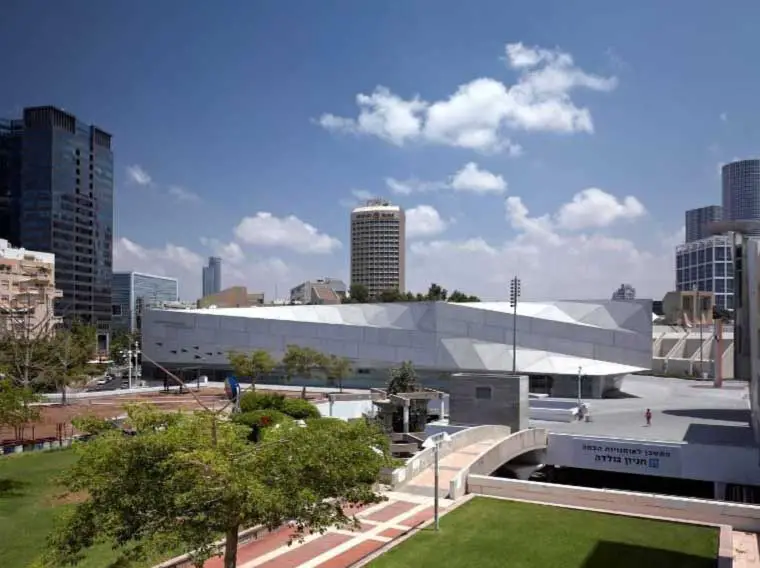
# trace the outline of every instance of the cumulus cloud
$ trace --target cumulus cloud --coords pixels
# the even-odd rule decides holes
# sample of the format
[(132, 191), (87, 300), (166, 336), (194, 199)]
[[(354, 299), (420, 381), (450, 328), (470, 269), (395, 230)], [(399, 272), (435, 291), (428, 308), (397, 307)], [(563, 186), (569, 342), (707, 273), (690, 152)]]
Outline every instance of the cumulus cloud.
[(469, 162), (444, 181), (427, 181), (411, 178), (402, 181), (391, 177), (385, 179), (387, 188), (393, 193), (403, 195), (408, 195), (412, 193), (428, 192), (448, 189), (460, 192), (477, 194), (502, 193), (507, 190), (507, 182), (502, 176), (481, 168), (476, 162)]
[(321, 232), (315, 227), (292, 215), (280, 219), (268, 212), (258, 212), (254, 216), (246, 217), (238, 224), (234, 231), (236, 237), (243, 243), (263, 247), (278, 247), (306, 254), (326, 254), (342, 247), (341, 242), (337, 239)]
[(614, 196), (598, 188), (588, 188), (576, 194), (570, 202), (562, 206), (557, 214), (557, 221), (560, 226), (567, 229), (575, 230), (598, 227), (606, 227), (617, 221), (634, 219), (643, 216), (647, 211), (638, 199), (632, 196), (626, 196), (620, 201)]
[[(642, 297), (660, 297), (674, 286), (674, 245), (683, 239), (683, 228), (655, 240), (656, 244), (649, 247), (599, 231), (610, 227), (614, 221), (638, 217), (639, 208), (609, 195), (612, 199), (587, 199), (587, 193), (581, 192), (553, 214), (532, 215), (519, 196), (510, 196), (505, 201), (505, 219), (515, 232), (512, 238), (499, 242), (490, 242), (480, 237), (458, 240), (438, 240), (416, 241), (409, 246), (408, 282), (411, 289), (421, 289), (430, 281), (445, 282), (449, 289), (457, 288), (493, 299), (507, 298), (510, 277), (521, 277), (525, 299), (559, 299), (608, 298), (621, 281), (631, 283)], [(602, 220), (591, 221), (586, 209), (596, 212)], [(578, 232), (581, 227), (591, 232)], [(640, 233), (655, 232), (651, 228)]]
[(447, 223), (433, 206), (427, 205), (420, 205), (405, 211), (406, 219), (406, 236), (409, 238), (424, 237), (428, 237), (440, 234), (447, 228)]
[(509, 86), (494, 78), (478, 78), (461, 85), (448, 97), (437, 101), (425, 101), (418, 95), (406, 99), (384, 86), (379, 86), (370, 94), (357, 94), (358, 116), (351, 118), (325, 113), (316, 122), (327, 130), (373, 136), (398, 146), (419, 142), (464, 148), (486, 152), (506, 152), (512, 155), (520, 155), (522, 147), (509, 138), (508, 131), (529, 131), (562, 133), (593, 132), (594, 126), (589, 108), (576, 106), (570, 94), (579, 89), (608, 93), (617, 87), (617, 79), (588, 73), (579, 68), (570, 54), (560, 50), (525, 46), (521, 43), (506, 44), (504, 61), (517, 73), (517, 81)]

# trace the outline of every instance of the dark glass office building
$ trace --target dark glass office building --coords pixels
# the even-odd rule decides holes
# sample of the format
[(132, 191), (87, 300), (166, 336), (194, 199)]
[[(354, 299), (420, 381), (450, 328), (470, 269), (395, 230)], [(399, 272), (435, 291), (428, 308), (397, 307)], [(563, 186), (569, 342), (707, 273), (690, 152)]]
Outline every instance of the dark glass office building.
[(113, 155), (111, 147), (111, 135), (95, 126), (82, 123), (74, 115), (54, 107), (25, 108), (22, 120), (0, 121), (0, 193), (0, 220), (0, 238), (6, 238), (14, 245), (38, 251), (55, 253), (55, 285), (63, 291), (63, 296), (56, 305), (56, 312), (70, 322), (75, 319), (97, 326), (103, 337), (110, 329), (112, 306), (111, 292), (113, 247)]

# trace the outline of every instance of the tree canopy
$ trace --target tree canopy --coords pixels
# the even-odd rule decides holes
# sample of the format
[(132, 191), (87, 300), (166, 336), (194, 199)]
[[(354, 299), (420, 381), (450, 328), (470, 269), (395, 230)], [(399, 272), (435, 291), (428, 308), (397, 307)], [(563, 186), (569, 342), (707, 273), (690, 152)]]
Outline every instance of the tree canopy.
[(402, 302), (445, 301), (457, 303), (466, 302), (478, 302), (481, 300), (476, 296), (466, 294), (458, 290), (454, 290), (450, 295), (447, 290), (436, 283), (432, 283), (425, 294), (419, 293), (405, 292), (395, 289), (390, 289), (382, 291), (377, 297), (371, 297), (365, 287), (360, 285), (352, 285), (346, 303), (364, 303), (377, 302), (381, 303)]
[(130, 437), (113, 430), (104, 430), (91, 441), (74, 447), (80, 458), (63, 479), (70, 491), (86, 494), (87, 499), (66, 512), (50, 539), (47, 558), (48, 566), (74, 565), (82, 556), (84, 550), (100, 542), (113, 542), (126, 556), (140, 558), (149, 552), (191, 549), (196, 565), (219, 553), (212, 545), (221, 535), (226, 537), (224, 568), (235, 568), (238, 531), (256, 524), (274, 528), (293, 520), (299, 534), (353, 523), (341, 508), (347, 504), (368, 504), (382, 499), (373, 489), (381, 468), (390, 463), (387, 439), (377, 428), (363, 421), (314, 420), (303, 427), (294, 422), (265, 430), (259, 444), (248, 443), (249, 428), (227, 421), (212, 413), (165, 413), (139, 406), (128, 409), (128, 420), (137, 433)]
[(263, 376), (271, 373), (277, 364), (270, 354), (264, 350), (256, 350), (251, 353), (247, 354), (243, 352), (235, 351), (231, 351), (228, 355), (230, 364), (237, 377), (251, 378), (251, 389), (255, 391), (255, 386), (259, 379)]

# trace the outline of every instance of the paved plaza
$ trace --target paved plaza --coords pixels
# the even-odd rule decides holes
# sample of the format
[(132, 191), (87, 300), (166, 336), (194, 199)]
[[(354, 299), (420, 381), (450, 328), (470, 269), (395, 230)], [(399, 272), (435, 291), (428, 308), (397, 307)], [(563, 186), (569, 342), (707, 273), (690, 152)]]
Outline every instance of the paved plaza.
[[(747, 383), (742, 381), (725, 381), (722, 388), (714, 388), (711, 381), (700, 381), (629, 375), (622, 382), (622, 398), (585, 401), (589, 404), (591, 422), (558, 422), (530, 420), (531, 427), (544, 428), (551, 432), (595, 436), (605, 436), (636, 439), (718, 445), (755, 446), (749, 423), (749, 405)], [(648, 407), (653, 413), (651, 426), (646, 426), (644, 414)]]

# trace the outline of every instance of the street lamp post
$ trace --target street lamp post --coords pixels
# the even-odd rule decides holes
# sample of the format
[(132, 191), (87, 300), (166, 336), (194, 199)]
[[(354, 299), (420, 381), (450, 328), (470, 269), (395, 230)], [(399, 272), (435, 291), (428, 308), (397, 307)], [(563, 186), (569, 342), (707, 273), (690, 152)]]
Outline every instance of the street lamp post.
[(512, 370), (513, 374), (516, 374), (516, 361), (517, 349), (516, 345), (517, 323), (517, 307), (519, 298), (521, 294), (521, 281), (516, 275), (510, 282), (510, 306), (513, 310), (513, 323), (512, 352)]
[(582, 366), (578, 366), (577, 383), (577, 391), (578, 407), (580, 411), (582, 404)]
[(703, 357), (703, 309), (702, 309), (700, 292), (696, 284), (691, 287), (694, 293), (694, 303), (695, 307), (693, 317), (694, 324), (699, 326), (699, 373), (701, 378), (704, 378)]
[(451, 441), (448, 432), (441, 432), (428, 437), (423, 443), (423, 448), (434, 448), (434, 523), (435, 531), (439, 531), (439, 459), (440, 443)]

